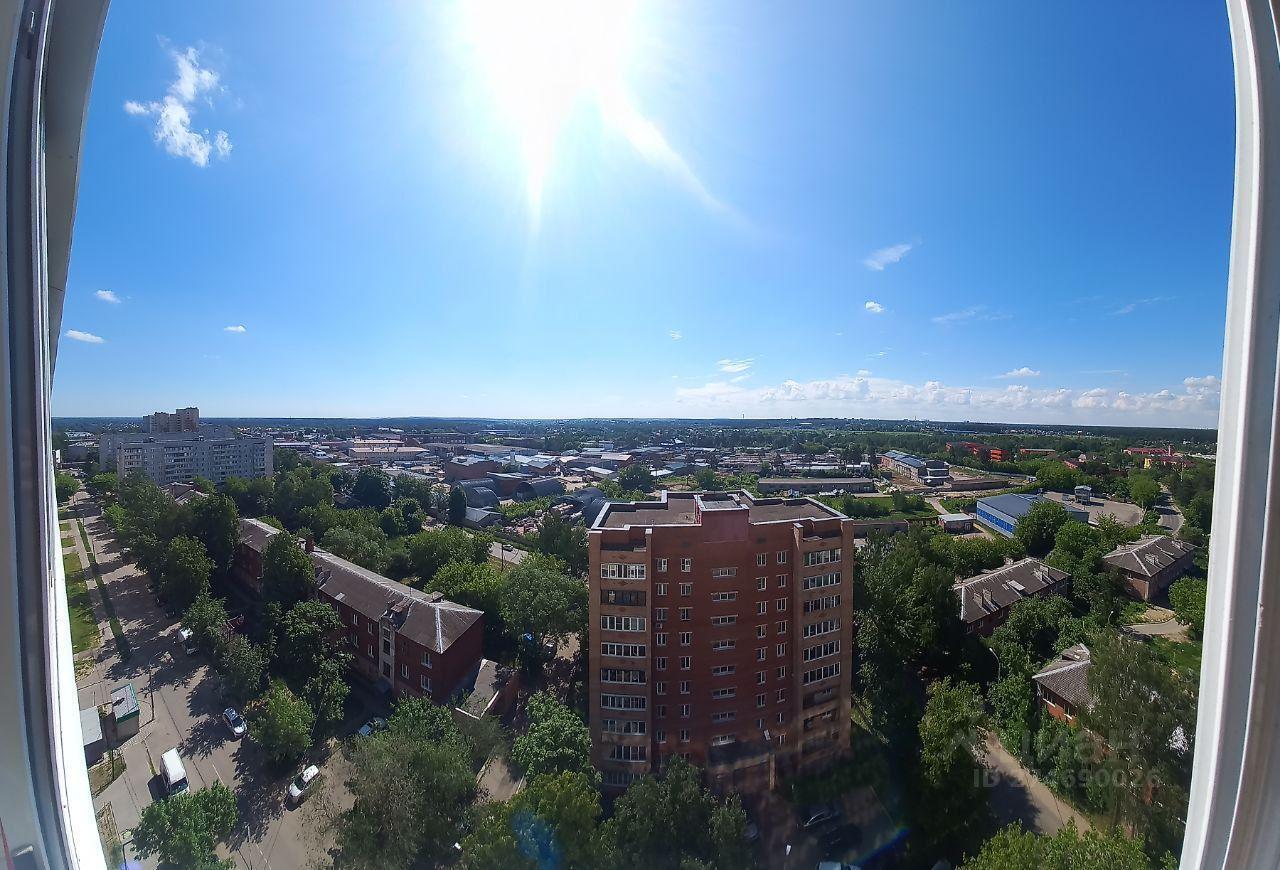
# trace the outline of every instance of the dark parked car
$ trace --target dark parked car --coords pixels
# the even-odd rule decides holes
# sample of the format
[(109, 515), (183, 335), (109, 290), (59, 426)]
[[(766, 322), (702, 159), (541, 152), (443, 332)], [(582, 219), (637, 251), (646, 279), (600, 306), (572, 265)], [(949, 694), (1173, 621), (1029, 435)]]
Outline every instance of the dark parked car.
[(801, 823), (804, 828), (811, 828), (826, 824), (840, 817), (842, 812), (833, 804), (818, 804), (805, 808), (801, 816)]

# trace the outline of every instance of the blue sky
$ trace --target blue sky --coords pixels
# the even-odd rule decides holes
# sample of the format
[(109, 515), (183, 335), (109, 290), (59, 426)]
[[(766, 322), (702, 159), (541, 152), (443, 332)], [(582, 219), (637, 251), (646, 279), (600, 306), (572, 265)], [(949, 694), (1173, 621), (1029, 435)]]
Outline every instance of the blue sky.
[(487, 4), (112, 4), (93, 89), (54, 398), (55, 415), (130, 415), (195, 403), (207, 416), (835, 416), (1215, 426), (1231, 209), (1234, 121), (1230, 47), (1221, 4), (1116, 3), (640, 3), (618, 14), (603, 4), (564, 0), (535, 16), (496, 12)]

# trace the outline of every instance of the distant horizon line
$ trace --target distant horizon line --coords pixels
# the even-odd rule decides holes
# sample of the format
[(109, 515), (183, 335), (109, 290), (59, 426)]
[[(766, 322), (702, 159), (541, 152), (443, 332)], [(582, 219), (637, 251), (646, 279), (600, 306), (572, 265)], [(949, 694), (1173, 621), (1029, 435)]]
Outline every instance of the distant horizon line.
[[(361, 416), (333, 416), (207, 415), (201, 414), (201, 421), (315, 421), (324, 422), (433, 421), (446, 422), (566, 424), (582, 422), (635, 423), (790, 423), (803, 422), (839, 423), (903, 423), (944, 427), (971, 425), (1031, 428), (1071, 429), (1179, 429), (1216, 433), (1216, 427), (1168, 424), (1145, 424), (1020, 422), (989, 420), (939, 420), (923, 418), (815, 417), (662, 417), (585, 416), (581, 417), (513, 417), (401, 415)], [(135, 420), (140, 422), (145, 415), (52, 415), (50, 421), (86, 420), (103, 421)]]

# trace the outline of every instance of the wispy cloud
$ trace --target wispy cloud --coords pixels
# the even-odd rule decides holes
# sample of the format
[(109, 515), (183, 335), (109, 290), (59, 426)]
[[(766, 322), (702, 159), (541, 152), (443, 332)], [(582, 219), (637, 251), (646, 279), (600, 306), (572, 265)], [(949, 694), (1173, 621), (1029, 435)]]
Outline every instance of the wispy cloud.
[(872, 314), (881, 314), (887, 309), (879, 302), (869, 300), (865, 304), (865, 309)]
[(730, 378), (730, 383), (739, 383), (748, 379), (752, 376), (748, 373), (744, 373)]
[(224, 326), (224, 331), (231, 333), (242, 334), (247, 332), (245, 325), (230, 325), (225, 327)]
[(991, 312), (982, 304), (957, 311), (945, 313), (931, 318), (934, 323), (946, 326), (955, 325), (970, 322), (976, 322), (997, 321), (1010, 319), (1011, 315), (1000, 313)]
[(80, 342), (94, 344), (101, 344), (105, 342), (105, 339), (97, 335), (85, 331), (70, 329), (64, 334), (68, 338)]
[(1140, 308), (1164, 302), (1171, 301), (1175, 297), (1165, 296), (1156, 296), (1135, 300), (1125, 304), (1115, 309), (1111, 312), (1113, 316), (1122, 316), (1130, 314), (1134, 312)]
[(717, 362), (717, 367), (721, 372), (730, 373), (740, 373), (750, 369), (754, 362), (754, 358), (746, 358), (737, 360), (731, 359), (722, 359)]
[(111, 290), (99, 289), (94, 294), (97, 299), (101, 301), (113, 304), (120, 304), (122, 300)]
[(913, 249), (914, 245), (910, 243), (901, 243), (873, 251), (863, 260), (863, 264), (869, 269), (875, 271), (882, 271), (889, 265), (898, 263)]
[(679, 341), (683, 339), (683, 333), (679, 330), (670, 330), (668, 334), (671, 340), (675, 341)]
[(1024, 378), (1031, 378), (1040, 377), (1041, 371), (1032, 369), (1026, 366), (1023, 366), (996, 376), (1001, 379)]
[(192, 128), (193, 106), (200, 97), (211, 104), (212, 96), (223, 91), (219, 84), (219, 74), (201, 65), (199, 52), (194, 46), (180, 50), (169, 50), (176, 67), (176, 78), (170, 83), (167, 93), (159, 100), (143, 102), (131, 100), (124, 102), (124, 110), (128, 115), (155, 118), (153, 137), (170, 155), (187, 159), (197, 166), (206, 167), (213, 155), (222, 160), (228, 158), (233, 148), (229, 135), (223, 129), (212, 133), (208, 129), (196, 130)]

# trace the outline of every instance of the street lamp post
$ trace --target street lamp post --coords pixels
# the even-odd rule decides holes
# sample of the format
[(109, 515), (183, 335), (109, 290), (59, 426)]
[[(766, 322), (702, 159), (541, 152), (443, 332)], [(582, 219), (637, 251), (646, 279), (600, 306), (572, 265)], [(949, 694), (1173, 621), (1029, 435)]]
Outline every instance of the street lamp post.
[(999, 682), (1001, 678), (1001, 664), (998, 656), (993, 648), (987, 646), (987, 649), (995, 659), (997, 663), (997, 682)]

